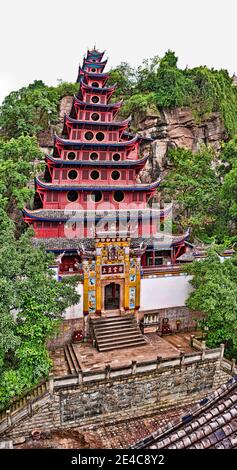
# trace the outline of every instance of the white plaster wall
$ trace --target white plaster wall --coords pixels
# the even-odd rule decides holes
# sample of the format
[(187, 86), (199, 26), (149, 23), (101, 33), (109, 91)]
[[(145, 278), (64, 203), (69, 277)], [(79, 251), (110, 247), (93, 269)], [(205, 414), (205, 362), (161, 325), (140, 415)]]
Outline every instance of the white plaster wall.
[(83, 284), (78, 284), (76, 288), (77, 293), (79, 293), (81, 297), (79, 303), (72, 306), (66, 309), (63, 316), (64, 316), (65, 319), (70, 319), (79, 318), (83, 317)]
[(193, 289), (189, 282), (192, 276), (184, 275), (178, 276), (167, 276), (152, 278), (147, 278), (141, 279), (141, 295), (140, 310), (148, 310), (173, 307), (185, 306), (185, 302), (192, 290)]

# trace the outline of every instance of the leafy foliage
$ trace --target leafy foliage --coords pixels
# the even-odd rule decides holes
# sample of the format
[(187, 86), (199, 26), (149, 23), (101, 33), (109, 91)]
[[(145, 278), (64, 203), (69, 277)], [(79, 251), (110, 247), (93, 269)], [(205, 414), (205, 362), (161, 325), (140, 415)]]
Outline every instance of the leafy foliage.
[[(235, 135), (237, 128), (237, 87), (233, 85), (232, 79), (226, 70), (219, 71), (202, 66), (191, 69), (187, 68), (183, 70), (178, 68), (177, 63), (178, 60), (174, 52), (168, 51), (163, 58), (155, 57), (150, 60), (145, 60), (141, 66), (123, 75), (123, 71), (122, 64), (112, 71), (114, 78), (121, 73), (123, 80), (117, 91), (122, 95), (125, 100), (125, 106), (121, 113), (132, 112), (143, 112), (146, 105), (154, 104), (158, 110), (161, 108), (169, 108), (187, 106), (191, 107), (197, 123), (206, 118), (213, 112), (220, 112), (227, 131), (230, 137)], [(126, 70), (130, 70), (128, 64), (126, 64)]]
[(0, 218), (0, 308), (1, 312), (0, 321), (0, 379), (1, 383), (0, 396), (0, 408), (5, 407), (13, 397), (20, 394), (35, 385), (42, 377), (46, 377), (51, 366), (51, 361), (46, 346), (46, 340), (54, 334), (61, 320), (63, 311), (69, 306), (78, 302), (79, 298), (73, 286), (77, 279), (58, 282), (53, 276), (52, 272), (48, 267), (52, 261), (51, 255), (42, 250), (32, 248), (28, 232), (24, 233), (17, 241), (14, 236), (14, 225), (1, 209)]
[(200, 238), (204, 240), (215, 235), (218, 236), (218, 231), (221, 230), (221, 223), (220, 216), (223, 210), (220, 203), (219, 195), (221, 183), (216, 171), (212, 166), (212, 161), (214, 157), (213, 149), (209, 147), (204, 146), (195, 154), (191, 150), (179, 149), (170, 150), (168, 158), (172, 166), (164, 180), (161, 186), (162, 196), (167, 203), (173, 199), (178, 206), (177, 214), (175, 218), (176, 222), (182, 230), (188, 227), (192, 227), (192, 236)]
[(236, 288), (237, 276), (237, 259), (235, 258), (221, 262), (216, 253), (211, 252), (206, 260), (200, 262), (196, 261), (187, 267), (189, 273), (193, 275), (191, 283), (195, 290), (191, 294), (187, 302), (187, 306), (191, 309), (197, 311), (201, 311), (206, 315), (200, 323), (203, 330), (207, 335), (207, 345), (210, 347), (218, 347), (220, 343), (226, 344), (226, 353), (229, 357), (233, 357), (237, 358), (237, 292)]
[(17, 91), (11, 92), (5, 99), (2, 105), (0, 113), (0, 124), (3, 134), (8, 138), (16, 138), (22, 135), (34, 135), (43, 130), (47, 130), (51, 124), (56, 124), (58, 121), (58, 112), (59, 100), (64, 96), (68, 94), (74, 94), (78, 89), (78, 84), (73, 84), (62, 82), (56, 87), (47, 87), (40, 79), (27, 87), (24, 87)]
[(33, 176), (37, 170), (37, 166), (33, 163), (37, 158), (42, 159), (42, 153), (39, 148), (36, 137), (22, 136), (17, 139), (12, 139), (8, 141), (0, 140), (0, 191), (1, 205), (8, 213), (12, 213), (16, 205), (20, 208), (24, 207), (25, 202), (30, 199), (34, 192), (32, 188), (29, 187), (29, 181)]

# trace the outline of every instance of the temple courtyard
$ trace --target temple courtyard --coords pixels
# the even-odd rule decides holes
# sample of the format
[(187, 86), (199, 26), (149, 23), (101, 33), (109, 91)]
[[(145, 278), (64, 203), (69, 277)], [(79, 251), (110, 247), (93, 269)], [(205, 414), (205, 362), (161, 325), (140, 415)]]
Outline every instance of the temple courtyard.
[[(182, 353), (189, 353), (194, 351), (190, 344), (191, 335), (197, 334), (197, 331), (191, 331), (187, 332), (182, 332), (162, 337), (155, 333), (145, 334), (146, 344), (141, 346), (114, 350), (105, 352), (100, 352), (89, 342), (74, 343), (73, 348), (76, 355), (82, 371), (95, 371), (109, 365), (112, 367), (121, 366), (125, 366), (129, 364), (133, 361), (141, 362), (143, 361), (156, 360), (158, 356), (164, 358), (174, 357)], [(51, 352), (51, 357), (53, 361), (53, 376), (59, 376), (66, 375), (70, 373), (65, 354), (65, 348), (58, 348)]]

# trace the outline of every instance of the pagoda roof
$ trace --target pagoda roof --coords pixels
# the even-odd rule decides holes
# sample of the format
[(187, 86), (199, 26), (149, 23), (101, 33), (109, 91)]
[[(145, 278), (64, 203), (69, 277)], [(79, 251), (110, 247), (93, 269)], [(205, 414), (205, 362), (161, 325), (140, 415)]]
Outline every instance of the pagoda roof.
[(95, 127), (96, 128), (97, 127), (102, 128), (100, 127), (107, 128), (114, 128), (119, 127), (126, 128), (131, 120), (131, 116), (130, 116), (126, 119), (122, 121), (103, 122), (101, 121), (92, 121), (78, 120), (70, 117), (69, 115), (65, 114), (64, 119), (64, 124), (71, 123), (77, 126), (77, 128)]
[(141, 140), (145, 142), (149, 142), (150, 143), (154, 141), (155, 140), (151, 137), (143, 136), (139, 134), (133, 134), (133, 133), (126, 131), (124, 131), (122, 135), (122, 138), (126, 138), (124, 139), (127, 140), (133, 138), (134, 136), (135, 135), (137, 136), (138, 140)]
[(54, 209), (40, 209), (32, 210), (24, 208), (23, 212), (25, 217), (32, 219), (44, 221), (65, 221), (70, 220), (77, 221), (81, 221), (86, 219), (88, 221), (92, 220), (98, 221), (102, 220), (106, 221), (113, 221), (118, 220), (125, 221), (129, 221), (141, 219), (143, 220), (150, 219), (151, 215), (153, 219), (163, 218), (172, 210), (172, 204), (165, 209), (149, 209), (151, 208), (143, 209), (129, 209), (125, 210), (123, 209), (117, 210), (113, 209), (99, 210), (76, 210)]
[(101, 68), (101, 66), (105, 67), (107, 63), (107, 59), (103, 61), (99, 62), (93, 62), (92, 60), (85, 58), (83, 60), (83, 68), (86, 64), (86, 66), (91, 66), (97, 68)]
[(102, 58), (105, 52), (106, 51), (100, 52), (94, 49), (92, 50), (90, 50), (88, 48), (87, 53), (87, 59), (89, 55), (94, 56), (97, 58)]
[(114, 103), (103, 104), (99, 103), (88, 103), (84, 101), (79, 99), (78, 97), (74, 95), (73, 103), (80, 105), (80, 108), (84, 109), (93, 110), (95, 109), (100, 110), (119, 109), (122, 106), (123, 102), (122, 100), (118, 102)]
[(104, 160), (94, 160), (96, 161), (90, 160), (85, 161), (83, 160), (63, 160), (60, 158), (56, 158), (48, 154), (45, 158), (46, 160), (55, 164), (55, 166), (61, 166), (59, 167), (66, 166), (72, 167), (76, 166), (81, 167), (79, 166), (113, 167), (119, 168), (122, 167), (128, 168), (132, 167), (143, 166), (146, 162), (148, 158), (148, 155), (140, 159), (134, 160), (121, 160), (117, 161), (111, 160), (108, 161)]
[(92, 93), (103, 94), (111, 93), (115, 90), (116, 86), (116, 84), (113, 85), (108, 87), (94, 87), (90, 85), (88, 85), (83, 81), (81, 81), (81, 90), (84, 91), (91, 91)]
[(75, 149), (93, 149), (95, 148), (103, 150), (103, 149), (116, 148), (122, 149), (123, 148), (128, 148), (133, 146), (137, 143), (138, 139), (138, 136), (133, 137), (131, 140), (124, 141), (113, 143), (115, 142), (94, 142), (88, 141), (90, 142), (84, 142), (66, 139), (60, 137), (55, 134), (54, 138), (56, 143), (60, 144), (66, 147), (71, 147)]
[(130, 185), (108, 185), (108, 183), (95, 185), (95, 184), (86, 186), (85, 184), (78, 185), (78, 183), (70, 183), (70, 185), (64, 185), (46, 182), (42, 181), (37, 177), (35, 179), (35, 184), (39, 187), (43, 189), (58, 191), (66, 191), (71, 190), (85, 191), (90, 192), (95, 190), (110, 191), (122, 190), (125, 191), (144, 191), (149, 192), (153, 190), (159, 186), (161, 180), (159, 179), (149, 184), (142, 184), (142, 183)]
[[(32, 242), (35, 247), (43, 246), (46, 250), (51, 251), (61, 251), (80, 250), (84, 252), (95, 252), (95, 238), (84, 238), (83, 240), (80, 238), (65, 238), (61, 237), (53, 238), (39, 238), (33, 237)], [(165, 247), (170, 250), (172, 247), (180, 244), (179, 237), (172, 236), (165, 243), (163, 239), (164, 234), (161, 232), (157, 234), (156, 241), (157, 249), (161, 250)], [(146, 247), (149, 245), (154, 244), (153, 238), (137, 237), (139, 238), (131, 238), (131, 249), (140, 249), (145, 246)], [(185, 236), (183, 235), (183, 241)]]
[(110, 74), (107, 72), (108, 73), (103, 73), (97, 74), (99, 73), (85, 71), (80, 65), (79, 67), (77, 81), (78, 82), (80, 82), (81, 76), (83, 76), (86, 78), (88, 77), (94, 79), (105, 79), (105, 81), (109, 78)]

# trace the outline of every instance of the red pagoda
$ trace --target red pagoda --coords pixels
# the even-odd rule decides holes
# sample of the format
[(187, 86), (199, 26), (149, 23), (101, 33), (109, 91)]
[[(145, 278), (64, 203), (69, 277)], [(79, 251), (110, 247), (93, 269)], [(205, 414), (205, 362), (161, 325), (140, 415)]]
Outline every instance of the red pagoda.
[(46, 157), (46, 167), (44, 177), (35, 179), (35, 198), (33, 210), (24, 209), (24, 220), (33, 226), (35, 234), (34, 243), (37, 247), (43, 244), (46, 249), (55, 253), (60, 276), (79, 273), (83, 274), (83, 310), (85, 316), (99, 315), (114, 312), (134, 314), (138, 312), (140, 304), (140, 280), (143, 269), (167, 263), (174, 264), (177, 256), (185, 251), (184, 245), (189, 232), (179, 237), (161, 237), (158, 227), (158, 223), (170, 209), (163, 211), (151, 208), (149, 204), (159, 185), (159, 180), (145, 184), (139, 182), (138, 177), (146, 163), (148, 156), (140, 156), (139, 151), (142, 144), (147, 144), (153, 140), (137, 135), (131, 134), (128, 130), (130, 119), (117, 119), (122, 102), (113, 102), (111, 98), (117, 85), (108, 86), (109, 74), (104, 72), (107, 60), (103, 60), (103, 54), (94, 49), (87, 52), (78, 74), (79, 90), (78, 95), (74, 96), (70, 115), (65, 115), (62, 137), (55, 135), (52, 154)]

